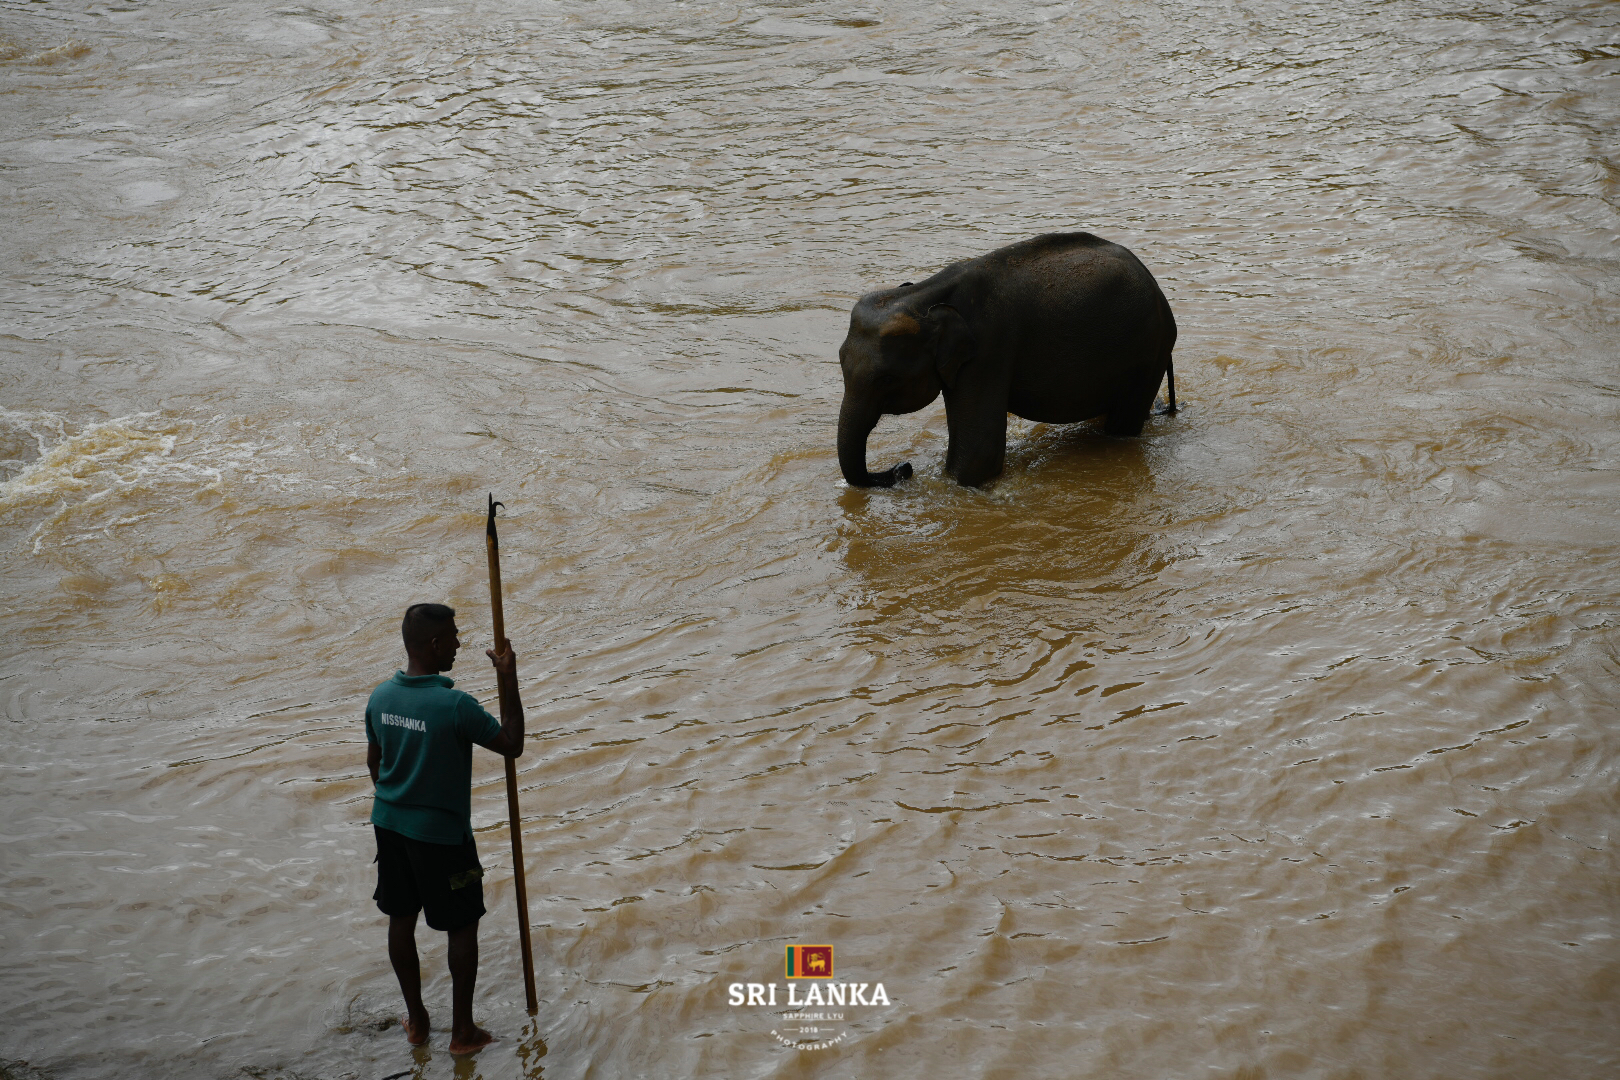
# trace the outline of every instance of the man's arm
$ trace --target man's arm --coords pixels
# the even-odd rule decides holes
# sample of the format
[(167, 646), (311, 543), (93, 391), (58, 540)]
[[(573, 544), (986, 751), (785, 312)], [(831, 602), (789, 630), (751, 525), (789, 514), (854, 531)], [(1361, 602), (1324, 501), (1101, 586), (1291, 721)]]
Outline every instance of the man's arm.
[(518, 692), (514, 653), (509, 640), (502, 639), (503, 652), (486, 651), (496, 671), (499, 694), (501, 730), (486, 746), (490, 750), (510, 758), (522, 757), (524, 747), (525, 725), (523, 708)]
[(366, 762), (368, 771), (374, 787), (379, 783), (379, 773), (382, 754), (380, 744), (368, 741), (367, 758)]

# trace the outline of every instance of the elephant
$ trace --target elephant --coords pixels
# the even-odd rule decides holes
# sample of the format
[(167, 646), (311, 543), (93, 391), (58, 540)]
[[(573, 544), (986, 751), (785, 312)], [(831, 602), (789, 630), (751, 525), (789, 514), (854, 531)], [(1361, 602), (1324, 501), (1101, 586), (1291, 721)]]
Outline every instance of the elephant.
[(1168, 375), (1168, 414), (1176, 411), (1172, 354), (1177, 331), (1169, 304), (1151, 273), (1128, 249), (1085, 232), (1043, 234), (949, 266), (925, 280), (863, 295), (853, 308), (848, 334), (839, 351), (844, 387), (837, 437), (838, 460), (845, 480), (854, 487), (889, 487), (913, 475), (908, 462), (875, 474), (866, 468), (866, 441), (882, 414), (914, 413), (944, 394), (949, 438), (944, 471), (963, 486), (981, 486), (1003, 472), (1008, 412), (1036, 422), (1071, 423), (1102, 416), (1109, 435), (1138, 436), (1151, 410), (1162, 380)]

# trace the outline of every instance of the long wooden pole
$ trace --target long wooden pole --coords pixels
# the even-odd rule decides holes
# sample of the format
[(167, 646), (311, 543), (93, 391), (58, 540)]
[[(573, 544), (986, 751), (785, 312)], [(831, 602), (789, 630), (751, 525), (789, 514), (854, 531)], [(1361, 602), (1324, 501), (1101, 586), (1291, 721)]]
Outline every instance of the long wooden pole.
[[(530, 1015), (537, 1013), (538, 1005), (534, 974), (523, 855), (516, 769), (514, 758), (505, 757), (505, 772), (520, 935), (522, 969), (524, 978), (527, 1009)], [(495, 520), (497, 507), (504, 505), (495, 501), (490, 493), (486, 537), (494, 641), (497, 652), (505, 653), (506, 648), (498, 542)], [(498, 691), (503, 714), (515, 701), (517, 687), (504, 678), (499, 678)]]

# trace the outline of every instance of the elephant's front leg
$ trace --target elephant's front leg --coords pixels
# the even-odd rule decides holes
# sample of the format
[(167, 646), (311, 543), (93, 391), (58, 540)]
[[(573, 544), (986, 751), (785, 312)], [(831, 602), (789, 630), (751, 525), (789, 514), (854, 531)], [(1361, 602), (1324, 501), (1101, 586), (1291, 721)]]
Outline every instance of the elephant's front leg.
[(959, 384), (955, 393), (947, 390), (945, 396), (949, 437), (945, 467), (948, 474), (963, 486), (980, 486), (1000, 475), (1004, 466), (1007, 420), (1005, 393), (986, 392), (981, 388)]

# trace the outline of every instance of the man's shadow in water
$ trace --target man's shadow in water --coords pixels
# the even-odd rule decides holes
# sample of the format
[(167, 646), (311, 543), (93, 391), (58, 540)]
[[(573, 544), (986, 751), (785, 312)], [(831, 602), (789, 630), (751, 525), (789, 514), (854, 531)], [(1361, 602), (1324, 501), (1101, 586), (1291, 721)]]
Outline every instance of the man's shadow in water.
[[(861, 604), (888, 618), (927, 612), (930, 625), (949, 613), (1036, 611), (1066, 627), (1086, 618), (1074, 602), (1098, 594), (1126, 592), (1151, 579), (1169, 562), (1158, 540), (1175, 509), (1155, 487), (1152, 463), (1157, 454), (1153, 440), (1103, 437), (1092, 424), (1037, 428), (1009, 445), (1004, 473), (986, 489), (962, 488), (943, 474), (937, 462), (924, 465), (913, 479), (894, 489), (847, 489), (839, 500), (845, 516), (839, 531), (844, 562), (868, 590)], [(1084, 606), (1094, 617), (1101, 609), (1093, 602)]]

